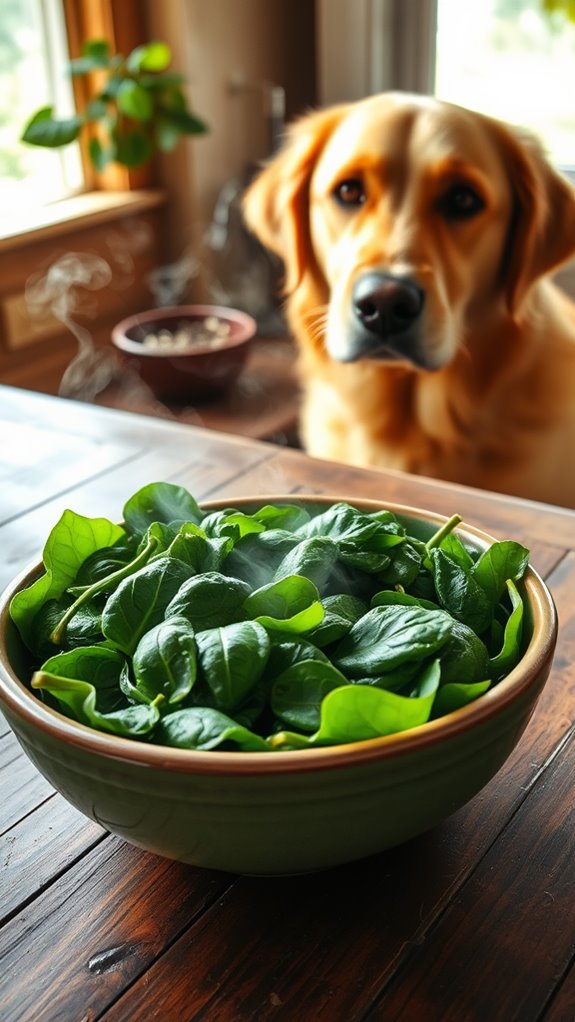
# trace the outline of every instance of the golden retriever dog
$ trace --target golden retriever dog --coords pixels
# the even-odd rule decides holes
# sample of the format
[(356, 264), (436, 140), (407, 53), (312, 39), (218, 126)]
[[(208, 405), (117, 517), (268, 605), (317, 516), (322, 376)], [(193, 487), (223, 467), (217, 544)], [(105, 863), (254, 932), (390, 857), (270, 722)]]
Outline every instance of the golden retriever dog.
[(282, 149), (258, 174), (245, 195), (244, 212), (248, 227), (285, 262), (286, 315), (298, 346), (303, 398), (300, 435), (310, 454), (362, 466), (386, 467), (575, 507), (575, 307), (548, 275), (575, 252), (575, 190), (548, 163), (535, 139), (496, 120), (429, 97), (388, 93), (306, 114), (289, 129)]

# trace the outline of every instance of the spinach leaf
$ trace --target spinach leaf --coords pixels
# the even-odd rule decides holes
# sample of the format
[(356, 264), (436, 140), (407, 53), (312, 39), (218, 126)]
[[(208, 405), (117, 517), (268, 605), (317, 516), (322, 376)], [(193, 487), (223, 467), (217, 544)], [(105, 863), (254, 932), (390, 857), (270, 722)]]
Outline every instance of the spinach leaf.
[(201, 528), (191, 523), (184, 523), (180, 527), (178, 532), (171, 542), (167, 550), (168, 556), (175, 557), (192, 567), (195, 574), (220, 570), (225, 559), (233, 547), (233, 540), (229, 537), (212, 538), (207, 536)]
[(379, 676), (406, 662), (421, 661), (439, 651), (448, 639), (451, 627), (450, 616), (440, 609), (436, 611), (417, 606), (410, 607), (391, 606), (373, 608), (357, 621), (348, 634), (337, 646), (332, 656), (335, 666), (350, 676)]
[(272, 710), (283, 724), (305, 732), (312, 732), (318, 729), (320, 724), (320, 709), (323, 698), (335, 688), (348, 684), (346, 677), (330, 663), (315, 659), (309, 659), (293, 664), (284, 671), (272, 685), (270, 700)]
[(372, 514), (361, 511), (343, 502), (339, 502), (332, 505), (326, 510), (312, 518), (298, 530), (302, 537), (329, 536), (338, 542), (347, 541), (375, 550), (383, 550), (396, 544), (405, 534), (405, 530), (391, 512), (385, 511)]
[(216, 709), (199, 707), (190, 707), (173, 712), (163, 717), (157, 728), (156, 739), (160, 744), (178, 748), (204, 751), (214, 749), (225, 744), (242, 751), (252, 751), (263, 752), (270, 751), (268, 743), (262, 738)]
[(96, 550), (81, 565), (75, 579), (74, 585), (68, 587), (67, 591), (75, 596), (103, 579), (113, 575), (133, 560), (135, 552), (132, 544), (120, 541), (113, 546)]
[(268, 531), (271, 529), (280, 529), (292, 532), (298, 530), (310, 521), (310, 514), (303, 506), (292, 504), (283, 504), (281, 505), (264, 505), (255, 512), (252, 517), (258, 522), (263, 524)]
[(128, 706), (118, 683), (125, 664), (124, 658), (113, 650), (102, 647), (87, 647), (56, 655), (46, 661), (40, 670), (34, 673), (31, 684), (33, 688), (47, 692), (59, 703), (62, 710), (80, 723), (121, 736), (135, 738), (148, 735), (159, 719), (159, 711), (156, 705)]
[(489, 689), (491, 683), (488, 679), (480, 682), (470, 683), (450, 683), (440, 686), (434, 701), (431, 715), (431, 719), (436, 719), (472, 702)]
[(196, 637), (199, 662), (203, 679), (213, 695), (218, 709), (229, 712), (235, 709), (255, 687), (265, 668), (270, 649), (269, 638), (264, 628), (255, 622), (245, 621), (206, 631), (199, 632)]
[(398, 544), (403, 543), (405, 531), (394, 516), (389, 512), (371, 515), (340, 502), (333, 505), (324, 512), (311, 519), (308, 523), (299, 529), (299, 533), (307, 538), (318, 536), (328, 537), (337, 543), (339, 557), (344, 564), (373, 574), (389, 565), (388, 551)]
[(106, 519), (85, 517), (66, 510), (52, 530), (44, 547), (43, 560), (46, 572), (28, 587), (15, 595), (10, 603), (10, 614), (26, 644), (31, 648), (33, 619), (41, 606), (46, 600), (59, 598), (74, 581), (79, 568), (93, 552), (103, 547), (108, 547), (124, 537), (124, 530)]
[(254, 533), (258, 534), (266, 530), (264, 525), (254, 517), (237, 510), (230, 509), (224, 512), (217, 512), (210, 518), (209, 523), (204, 522), (206, 527), (210, 526), (220, 535), (226, 535), (232, 537), (236, 540)]
[[(64, 597), (57, 600), (48, 600), (42, 605), (33, 619), (30, 642), (31, 649), (41, 661), (55, 654), (54, 643), (52, 638), (54, 630), (71, 603), (68, 598)], [(69, 625), (60, 647), (66, 649), (103, 643), (104, 639), (101, 627), (102, 608), (94, 602), (80, 608)]]
[(508, 580), (517, 581), (522, 577), (527, 567), (529, 558), (529, 551), (520, 544), (510, 541), (501, 541), (493, 544), (481, 555), (471, 572), (474, 579), (482, 588), (486, 594), (493, 608), (500, 599)]
[(368, 608), (364, 602), (358, 598), (348, 594), (336, 594), (322, 598), (324, 617), (320, 625), (313, 629), (308, 636), (310, 642), (321, 648), (328, 646), (342, 638), (350, 631), (352, 625), (365, 614)]
[(507, 580), (507, 587), (512, 609), (504, 629), (503, 645), (499, 653), (490, 660), (489, 675), (493, 679), (497, 680), (509, 672), (517, 663), (521, 656), (521, 650), (523, 622), (523, 601), (513, 581)]
[(323, 651), (306, 639), (298, 639), (291, 641), (274, 642), (272, 632), (272, 643), (266, 669), (266, 675), (273, 680), (294, 664), (304, 660), (317, 660), (324, 663), (329, 663), (329, 659)]
[(197, 672), (196, 645), (193, 627), (187, 619), (182, 617), (171, 617), (158, 624), (143, 635), (133, 655), (133, 668), (138, 691), (151, 703), (160, 693), (170, 705), (179, 703), (188, 695), (196, 679)]
[(175, 558), (162, 557), (149, 563), (129, 577), (123, 580), (107, 602), (102, 615), (102, 630), (106, 638), (116, 647), (129, 655), (133, 654), (143, 634), (163, 620), (166, 609), (184, 583), (191, 576), (189, 567)]
[(403, 591), (389, 590), (381, 590), (372, 596), (371, 606), (417, 606), (432, 610), (439, 610), (441, 609), (437, 603), (418, 597), (409, 594)]
[(488, 651), (484, 643), (471, 628), (454, 619), (448, 640), (442, 648), (440, 653), (441, 667), (441, 685), (460, 682), (473, 683), (482, 681), (490, 676)]
[(321, 722), (318, 731), (306, 740), (304, 736), (283, 731), (268, 739), (270, 746), (275, 749), (349, 743), (394, 734), (426, 723), (429, 719), (440, 678), (439, 661), (434, 661), (422, 672), (415, 697), (407, 697), (370, 686), (350, 685), (335, 688), (325, 696), (321, 706)]
[(468, 572), (473, 568), (475, 562), (469, 552), (460, 539), (455, 533), (450, 532), (441, 540), (440, 549), (465, 571)]
[(423, 561), (423, 553), (410, 541), (406, 541), (389, 552), (389, 563), (378, 570), (377, 575), (378, 581), (384, 584), (392, 586), (399, 585), (406, 587), (410, 586), (418, 575)]
[(199, 525), (204, 516), (195, 500), (184, 487), (165, 482), (157, 482), (146, 485), (136, 492), (124, 505), (123, 515), (128, 533), (142, 536), (153, 523), (192, 522)]
[(46, 673), (62, 678), (90, 682), (98, 692), (98, 703), (101, 710), (107, 712), (117, 709), (125, 703), (119, 688), (119, 677), (126, 663), (125, 657), (115, 650), (99, 645), (58, 653), (46, 660), (38, 673)]
[(290, 550), (300, 542), (299, 538), (291, 532), (281, 529), (270, 529), (269, 531), (248, 535), (238, 540), (224, 562), (223, 570), (228, 574), (246, 581), (252, 589), (261, 587), (271, 581), (280, 562)]
[(325, 585), (332, 572), (333, 566), (338, 558), (338, 546), (330, 537), (321, 536), (304, 540), (290, 550), (279, 564), (274, 574), (273, 581), (277, 581), (290, 576), (301, 576), (311, 580), (320, 591)]
[(244, 603), (250, 592), (249, 586), (241, 580), (216, 572), (206, 572), (186, 580), (166, 608), (165, 617), (182, 616), (190, 621), (196, 632), (222, 626), (245, 619)]
[(353, 677), (349, 679), (353, 684), (369, 684), (373, 686), (395, 692), (401, 692), (405, 695), (409, 695), (414, 689), (418, 677), (423, 669), (421, 661), (409, 661), (401, 664), (391, 670), (380, 675), (357, 678)]
[[(213, 538), (227, 537), (232, 539), (235, 544), (242, 536), (241, 522), (246, 516), (236, 509), (231, 507), (225, 509), (209, 512), (202, 518), (202, 528), (208, 537)], [(254, 532), (258, 533), (264, 530), (256, 522), (253, 529), (246, 525), (245, 532), (245, 536)]]
[(122, 580), (131, 575), (148, 562), (156, 547), (157, 542), (155, 536), (150, 536), (147, 542), (132, 561), (123, 565), (110, 575), (100, 579), (89, 586), (82, 588), (72, 604), (68, 607), (53, 630), (50, 639), (56, 644), (61, 642), (71, 619), (75, 617), (79, 609), (103, 591), (114, 591)]
[(256, 620), (269, 630), (280, 632), (302, 634), (310, 631), (323, 621), (324, 610), (319, 598), (319, 591), (312, 581), (301, 576), (294, 575), (266, 585), (256, 590), (245, 600), (244, 609), (249, 618)]
[(480, 635), (488, 629), (493, 615), (493, 604), (480, 583), (473, 576), (454, 561), (439, 547), (430, 551), (431, 568), (437, 593), (440, 603), (453, 617), (467, 625)]

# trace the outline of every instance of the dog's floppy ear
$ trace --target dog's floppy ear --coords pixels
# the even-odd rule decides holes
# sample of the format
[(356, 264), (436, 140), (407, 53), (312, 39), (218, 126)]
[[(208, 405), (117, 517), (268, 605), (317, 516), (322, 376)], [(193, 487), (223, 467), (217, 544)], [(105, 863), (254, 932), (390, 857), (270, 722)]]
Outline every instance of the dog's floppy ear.
[(503, 260), (502, 271), (507, 304), (511, 314), (516, 312), (530, 285), (536, 280), (560, 265), (575, 253), (575, 190), (566, 179), (551, 166), (535, 138), (498, 124), (496, 128), (512, 188), (514, 207)]
[(285, 267), (284, 290), (289, 293), (297, 287), (308, 259), (310, 249), (308, 203), (309, 180), (319, 153), (347, 106), (343, 105), (304, 115), (289, 128), (282, 148), (264, 167), (248, 188), (243, 200), (243, 212), (247, 225), (263, 244), (283, 260)]

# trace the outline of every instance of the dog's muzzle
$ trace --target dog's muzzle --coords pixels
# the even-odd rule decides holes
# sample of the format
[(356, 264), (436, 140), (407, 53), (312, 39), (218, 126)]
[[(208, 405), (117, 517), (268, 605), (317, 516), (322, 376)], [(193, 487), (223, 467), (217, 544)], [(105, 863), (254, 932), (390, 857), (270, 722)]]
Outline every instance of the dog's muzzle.
[(419, 322), (425, 303), (425, 291), (411, 280), (379, 272), (370, 272), (359, 278), (354, 285), (352, 293), (352, 320), (350, 334), (349, 361), (367, 357), (381, 359), (406, 360), (424, 367), (425, 359), (420, 352)]

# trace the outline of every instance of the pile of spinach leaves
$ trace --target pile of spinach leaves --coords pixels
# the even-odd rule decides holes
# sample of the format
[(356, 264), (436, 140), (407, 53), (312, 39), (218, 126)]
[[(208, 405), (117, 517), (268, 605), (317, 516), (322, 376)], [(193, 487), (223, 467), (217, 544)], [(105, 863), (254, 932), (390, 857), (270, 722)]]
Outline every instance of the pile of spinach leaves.
[(456, 514), (425, 543), (412, 535), (389, 510), (366, 512), (340, 502), (314, 513), (297, 504), (264, 505), (250, 515), (233, 508), (205, 513), (185, 488), (161, 482), (145, 486), (126, 502), (122, 525), (65, 511), (48, 538), (43, 554), (45, 573), (13, 598), (9, 612), (33, 658), (32, 689), (71, 718), (101, 731), (160, 744), (196, 750), (277, 751), (345, 743), (405, 731), (471, 702), (500, 680), (518, 661), (522, 652), (523, 601), (516, 584), (528, 565), (528, 551), (517, 542), (497, 542), (481, 555), (467, 548), (453, 531), (461, 519)]

